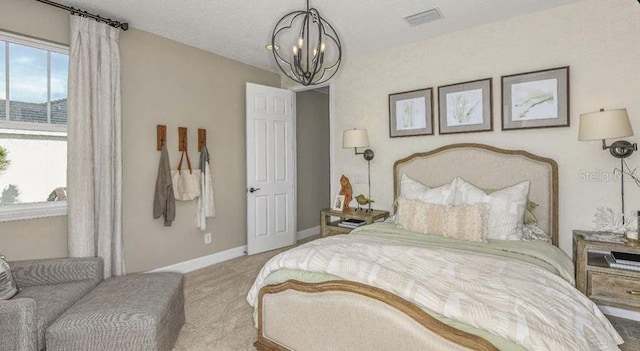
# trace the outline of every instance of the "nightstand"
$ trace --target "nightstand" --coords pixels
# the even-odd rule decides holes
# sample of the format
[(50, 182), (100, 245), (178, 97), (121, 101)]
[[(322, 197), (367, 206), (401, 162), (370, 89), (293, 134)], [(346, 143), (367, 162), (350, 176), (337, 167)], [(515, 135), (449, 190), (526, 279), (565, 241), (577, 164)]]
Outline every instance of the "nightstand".
[(586, 240), (585, 237), (590, 231), (573, 230), (573, 250), (576, 278), (576, 288), (582, 292), (597, 304), (613, 306), (633, 310), (640, 311), (640, 271), (635, 271), (609, 267), (605, 258), (605, 254), (615, 251), (640, 254), (640, 242), (614, 243)]
[[(351, 208), (349, 210), (343, 211), (337, 211), (330, 209), (325, 209), (321, 211), (320, 224), (321, 222), (321, 236), (325, 237), (333, 235), (350, 233), (353, 229), (339, 226), (338, 224), (345, 219), (358, 219), (366, 221), (367, 225), (380, 220), (384, 220), (389, 217), (389, 211), (373, 210), (367, 212), (364, 209), (358, 210)], [(331, 217), (339, 217), (339, 219), (335, 221), (331, 221)]]

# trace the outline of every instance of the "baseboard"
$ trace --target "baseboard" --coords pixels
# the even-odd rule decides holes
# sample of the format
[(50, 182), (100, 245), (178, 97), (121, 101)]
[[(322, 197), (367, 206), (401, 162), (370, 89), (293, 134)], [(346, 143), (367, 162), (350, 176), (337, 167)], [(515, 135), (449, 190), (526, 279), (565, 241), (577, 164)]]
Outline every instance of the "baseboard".
[(316, 226), (311, 228), (300, 231), (297, 232), (297, 241), (308, 238), (315, 235), (320, 234), (320, 226)]
[[(246, 255), (247, 246), (245, 245), (220, 252), (183, 262), (149, 271), (150, 272), (172, 272), (187, 273), (215, 264)], [(320, 226), (315, 227), (297, 232), (297, 240), (305, 239), (320, 233)]]
[(609, 306), (598, 305), (599, 308), (604, 314), (609, 315), (616, 317), (633, 320), (640, 321), (640, 312), (628, 310), (620, 308)]
[(246, 255), (247, 246), (245, 245), (209, 255), (171, 265), (153, 270), (148, 272), (172, 272), (187, 273), (193, 271), (215, 264)]

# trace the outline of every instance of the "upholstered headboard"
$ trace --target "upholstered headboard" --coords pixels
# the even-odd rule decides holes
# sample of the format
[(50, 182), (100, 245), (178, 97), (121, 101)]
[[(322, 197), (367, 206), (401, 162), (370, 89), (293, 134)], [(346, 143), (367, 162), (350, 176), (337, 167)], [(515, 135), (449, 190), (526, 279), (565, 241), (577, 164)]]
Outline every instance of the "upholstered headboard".
[(414, 154), (394, 162), (394, 198), (398, 197), (400, 184), (400, 175), (403, 173), (429, 186), (438, 186), (451, 181), (454, 177), (459, 176), (481, 188), (488, 189), (497, 189), (509, 186), (525, 180), (530, 180), (529, 199), (539, 205), (533, 212), (537, 219), (538, 226), (550, 234), (554, 245), (558, 246), (558, 171), (557, 164), (554, 160), (538, 156), (525, 151), (515, 150), (507, 150), (481, 144), (453, 144), (427, 152)]

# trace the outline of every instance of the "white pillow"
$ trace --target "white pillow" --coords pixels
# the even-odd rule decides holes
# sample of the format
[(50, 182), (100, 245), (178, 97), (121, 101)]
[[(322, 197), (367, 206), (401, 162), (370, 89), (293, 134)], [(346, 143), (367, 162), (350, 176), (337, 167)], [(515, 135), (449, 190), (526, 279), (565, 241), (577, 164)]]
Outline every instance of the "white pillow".
[(449, 183), (435, 188), (431, 188), (411, 178), (404, 173), (402, 173), (401, 178), (400, 191), (400, 195), (406, 199), (411, 200), (418, 200), (426, 203), (437, 204), (453, 205), (455, 198), (455, 179)]
[(456, 187), (454, 195), (454, 201), (455, 205), (466, 204), (486, 203), (488, 212), (487, 227), (484, 235), (485, 239), (504, 240), (522, 240), (523, 236), (523, 221), (527, 203), (530, 183), (529, 181), (524, 181), (509, 187), (498, 190), (488, 195), (481, 189), (459, 177), (454, 180)]

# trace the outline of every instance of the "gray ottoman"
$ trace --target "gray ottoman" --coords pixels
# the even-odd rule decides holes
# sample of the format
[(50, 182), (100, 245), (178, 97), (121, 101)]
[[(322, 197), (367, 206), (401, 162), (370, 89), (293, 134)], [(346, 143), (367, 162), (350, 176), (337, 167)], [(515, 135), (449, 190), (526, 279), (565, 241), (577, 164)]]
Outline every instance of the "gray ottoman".
[(184, 310), (183, 279), (180, 273), (152, 273), (148, 274), (137, 274), (113, 278), (104, 281), (69, 309), (46, 330), (46, 347), (48, 351), (67, 350), (171, 350), (185, 321)]

